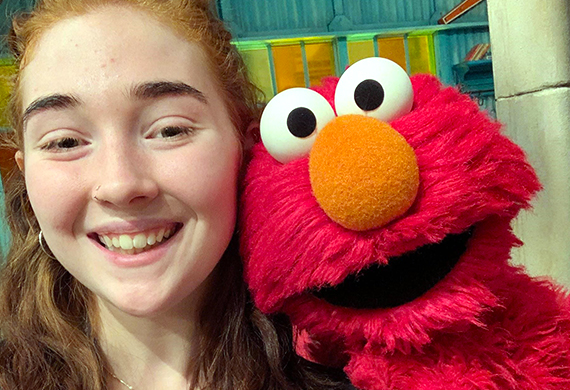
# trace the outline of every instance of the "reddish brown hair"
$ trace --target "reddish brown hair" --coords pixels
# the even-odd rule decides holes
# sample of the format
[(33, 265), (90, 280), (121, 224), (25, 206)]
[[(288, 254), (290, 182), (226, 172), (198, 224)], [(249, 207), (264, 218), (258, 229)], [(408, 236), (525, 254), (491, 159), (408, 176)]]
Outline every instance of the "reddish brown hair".
[[(64, 389), (105, 390), (111, 368), (97, 342), (98, 316), (93, 294), (76, 280), (56, 261), (42, 251), (38, 242), (39, 227), (27, 196), (23, 175), (15, 169), (8, 177), (5, 183), (8, 221), (12, 234), (12, 246), (0, 278), (0, 388), (5, 390), (26, 389)], [(292, 352), (291, 329), (286, 320), (278, 318), (268, 319), (252, 306), (243, 281), (241, 266), (234, 244), (230, 245), (215, 271), (215, 276), (224, 280), (216, 285), (227, 287), (210, 292), (199, 317), (203, 335), (194, 377), (203, 380), (206, 388), (225, 389), (257, 389), (330, 388), (336, 386), (335, 382), (315, 371)], [(15, 17), (9, 41), (19, 72), (31, 61), (42, 34), (62, 19), (86, 14), (100, 7), (113, 6), (133, 7), (153, 16), (189, 41), (198, 42), (209, 57), (212, 72), (217, 78), (233, 123), (242, 139), (248, 124), (257, 119), (257, 90), (248, 79), (242, 60), (230, 41), (231, 36), (212, 12), (207, 0), (39, 0), (32, 12)], [(23, 150), (22, 107), (20, 92), (20, 80), (17, 74), (11, 105), (13, 131), (6, 142), (15, 150)]]

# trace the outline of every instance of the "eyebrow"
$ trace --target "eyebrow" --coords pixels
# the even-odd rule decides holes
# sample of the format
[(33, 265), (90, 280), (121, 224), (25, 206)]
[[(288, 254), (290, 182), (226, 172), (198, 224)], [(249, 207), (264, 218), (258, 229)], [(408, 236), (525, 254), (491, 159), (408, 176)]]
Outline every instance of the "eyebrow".
[[(199, 90), (191, 86), (181, 82), (158, 81), (156, 82), (149, 82), (136, 85), (130, 90), (128, 95), (136, 98), (142, 100), (157, 98), (165, 96), (189, 96), (193, 97), (204, 104), (209, 104), (206, 96)], [(23, 114), (23, 120), (24, 126), (30, 117), (39, 112), (51, 109), (58, 110), (73, 108), (82, 104), (80, 99), (70, 94), (54, 94), (41, 97), (32, 102), (26, 109)]]
[(44, 110), (53, 109), (57, 110), (71, 108), (78, 106), (81, 103), (79, 99), (72, 95), (58, 94), (54, 94), (42, 97), (41, 97), (33, 101), (26, 109), (23, 114), (23, 123), (25, 124), (33, 114)]
[(199, 101), (204, 104), (208, 103), (206, 96), (200, 91), (193, 87), (182, 82), (159, 81), (157, 82), (150, 82), (137, 85), (130, 91), (130, 95), (131, 95), (138, 99), (150, 99), (169, 95), (180, 96), (190, 96), (195, 98)]

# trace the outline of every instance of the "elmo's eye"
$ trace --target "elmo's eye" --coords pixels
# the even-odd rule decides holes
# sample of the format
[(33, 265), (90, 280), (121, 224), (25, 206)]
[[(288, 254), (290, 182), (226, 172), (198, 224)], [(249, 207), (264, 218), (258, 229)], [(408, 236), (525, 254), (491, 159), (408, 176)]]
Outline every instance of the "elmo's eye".
[(375, 57), (362, 60), (349, 67), (340, 79), (335, 92), (335, 106), (338, 115), (357, 114), (373, 117), (383, 121), (389, 122), (410, 112), (413, 102), (413, 92), (410, 79), (406, 72), (397, 64), (389, 59)]
[(335, 117), (334, 111), (325, 98), (316, 92), (305, 88), (294, 88), (284, 91), (275, 96), (267, 105), (261, 117), (260, 128), (261, 139), (268, 152), (277, 160), (282, 163), (287, 163), (291, 161), (308, 155), (313, 144), (317, 133), (330, 121)]

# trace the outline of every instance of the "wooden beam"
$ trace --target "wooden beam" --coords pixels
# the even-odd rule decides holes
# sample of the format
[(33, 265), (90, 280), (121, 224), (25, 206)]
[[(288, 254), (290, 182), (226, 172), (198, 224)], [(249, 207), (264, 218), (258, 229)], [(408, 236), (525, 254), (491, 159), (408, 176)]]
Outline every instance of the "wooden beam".
[(440, 19), (438, 20), (438, 24), (448, 24), (461, 16), (483, 1), (484, 0), (464, 0)]

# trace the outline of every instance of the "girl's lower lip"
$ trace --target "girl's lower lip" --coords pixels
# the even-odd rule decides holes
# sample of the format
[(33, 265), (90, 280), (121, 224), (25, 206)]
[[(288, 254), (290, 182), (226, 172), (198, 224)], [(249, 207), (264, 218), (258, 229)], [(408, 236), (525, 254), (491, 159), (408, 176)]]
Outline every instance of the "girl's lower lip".
[(165, 242), (146, 251), (136, 254), (128, 255), (112, 251), (94, 241), (93, 242), (103, 253), (105, 258), (114, 265), (121, 268), (134, 268), (146, 266), (159, 262), (164, 256), (174, 242), (178, 240), (179, 233), (184, 228), (181, 228)]

